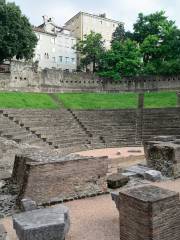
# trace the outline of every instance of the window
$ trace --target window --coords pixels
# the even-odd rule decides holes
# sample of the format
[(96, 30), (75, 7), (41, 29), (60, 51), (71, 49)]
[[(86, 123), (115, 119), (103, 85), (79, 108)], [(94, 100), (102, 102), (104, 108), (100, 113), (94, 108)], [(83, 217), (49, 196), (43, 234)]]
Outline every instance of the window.
[(70, 62), (69, 61), (69, 57), (64, 58), (66, 59), (66, 63)]
[(71, 58), (71, 62), (74, 63), (75, 63), (75, 58)]
[(45, 52), (44, 57), (45, 55), (45, 59), (49, 59), (49, 54)]
[(56, 58), (54, 57), (52, 58), (54, 63), (56, 62)]
[(63, 61), (63, 56), (59, 56), (59, 62), (62, 63)]

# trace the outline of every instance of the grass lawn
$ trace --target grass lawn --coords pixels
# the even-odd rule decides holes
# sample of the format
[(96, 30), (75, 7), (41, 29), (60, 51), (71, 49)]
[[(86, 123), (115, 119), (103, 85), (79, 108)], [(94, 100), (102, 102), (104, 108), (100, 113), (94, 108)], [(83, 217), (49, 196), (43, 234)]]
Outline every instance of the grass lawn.
[(40, 93), (29, 93), (11, 92), (0, 92), (0, 108), (24, 108), (43, 109), (52, 109), (57, 108), (57, 105), (56, 104), (48, 94)]
[(144, 107), (147, 108), (163, 108), (176, 107), (177, 105), (177, 96), (175, 92), (156, 92), (152, 93), (145, 93), (144, 102)]
[(107, 93), (64, 93), (62, 94), (58, 94), (59, 98), (63, 101), (64, 105), (66, 108), (77, 109), (120, 109), (137, 108), (138, 102), (138, 95), (135, 93), (116, 93), (118, 94), (111, 93), (105, 94)]
[[(63, 93), (55, 94), (63, 101), (65, 108), (78, 109), (124, 109), (137, 108), (138, 104), (138, 94), (134, 93)], [(21, 108), (44, 109), (54, 109), (58, 108), (57, 104), (53, 100), (48, 94), (42, 93), (31, 93), (9, 92), (0, 92), (0, 108)], [(145, 93), (144, 104), (145, 108), (161, 108), (177, 107), (177, 97), (175, 92), (155, 92), (153, 93)]]

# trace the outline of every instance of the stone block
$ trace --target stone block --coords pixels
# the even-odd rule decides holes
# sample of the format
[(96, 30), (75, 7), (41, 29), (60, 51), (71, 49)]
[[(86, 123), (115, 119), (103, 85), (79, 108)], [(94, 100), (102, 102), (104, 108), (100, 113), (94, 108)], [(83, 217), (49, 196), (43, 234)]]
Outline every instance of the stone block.
[(147, 180), (155, 182), (157, 181), (161, 181), (162, 179), (162, 175), (160, 171), (152, 170), (148, 170), (150, 171), (146, 171), (144, 175), (144, 178)]
[(163, 142), (154, 142), (151, 141), (146, 143), (145, 147), (147, 166), (161, 172), (163, 176), (178, 178), (176, 177), (180, 177), (180, 145), (177, 141)]
[(119, 173), (114, 173), (116, 174), (113, 174), (109, 176), (108, 175), (107, 182), (108, 188), (114, 189), (119, 188), (127, 184), (129, 180), (129, 177), (127, 176), (123, 176), (123, 175)]
[(68, 208), (64, 206), (61, 206), (57, 207), (44, 209), (40, 209), (26, 212), (14, 215), (13, 218), (13, 226), (19, 239), (20, 240), (64, 240), (69, 230), (70, 224), (70, 220)]
[(119, 196), (119, 203), (118, 207), (120, 215), (120, 239), (123, 240), (179, 240), (180, 232), (180, 206), (179, 195), (178, 193), (156, 187), (154, 186), (147, 185), (142, 187), (125, 189), (120, 191)]
[(34, 153), (25, 154), (16, 156), (14, 166), (13, 174), (13, 178), (17, 183), (20, 188), (18, 199), (18, 205), (23, 198), (29, 198), (36, 202), (38, 206), (39, 205), (60, 202), (67, 199), (75, 199), (107, 192), (107, 187), (106, 176), (108, 169), (108, 157), (87, 157), (76, 155), (70, 155), (63, 157), (58, 155), (58, 153), (53, 155), (44, 151), (40, 153), (38, 151)]
[(22, 210), (25, 211), (31, 211), (37, 209), (37, 205), (35, 201), (33, 201), (29, 198), (24, 198), (26, 199), (22, 199), (21, 202)]
[(143, 177), (144, 179), (145, 172), (150, 170), (151, 169), (146, 166), (142, 165), (138, 164), (140, 165), (135, 165), (127, 168), (126, 170), (125, 168), (125, 174), (126, 172), (129, 173), (135, 174), (133, 175), (136, 176)]

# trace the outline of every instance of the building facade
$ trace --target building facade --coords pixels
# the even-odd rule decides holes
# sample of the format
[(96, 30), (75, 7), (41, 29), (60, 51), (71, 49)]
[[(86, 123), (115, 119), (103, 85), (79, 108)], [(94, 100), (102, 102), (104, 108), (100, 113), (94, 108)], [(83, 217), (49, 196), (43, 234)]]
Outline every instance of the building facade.
[(123, 24), (124, 26), (124, 23), (110, 19), (106, 18), (106, 15), (104, 14), (99, 15), (95, 15), (83, 12), (79, 12), (78, 14), (73, 17), (68, 21), (65, 24), (66, 28), (70, 30), (72, 33), (72, 35), (78, 39), (82, 40), (85, 34), (86, 35), (87, 35), (92, 31), (96, 32), (101, 34), (103, 39), (105, 43), (105, 48), (109, 49), (111, 45), (112, 35), (113, 33), (116, 29), (119, 24)]
[(62, 27), (57, 26), (54, 22), (52, 18), (49, 18), (45, 16), (42, 18), (44, 19), (44, 23), (38, 27), (34, 27), (34, 31), (38, 39), (38, 43), (36, 47), (35, 52), (34, 61), (38, 61), (40, 69), (49, 68), (53, 68), (60, 69), (71, 72), (76, 70), (77, 68), (77, 59), (76, 52), (74, 48), (74, 47), (76, 43), (76, 38), (71, 34), (70, 30), (67, 29)]

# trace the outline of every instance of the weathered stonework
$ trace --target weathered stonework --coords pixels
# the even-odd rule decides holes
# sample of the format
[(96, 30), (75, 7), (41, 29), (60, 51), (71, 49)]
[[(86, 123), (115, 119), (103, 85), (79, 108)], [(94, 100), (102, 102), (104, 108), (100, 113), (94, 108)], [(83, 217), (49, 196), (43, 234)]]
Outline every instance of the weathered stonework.
[(179, 197), (178, 193), (152, 186), (143, 186), (143, 187), (127, 189), (121, 191), (119, 196), (118, 207), (120, 214), (120, 239), (123, 240), (179, 240), (180, 232), (180, 210), (179, 203), (180, 205)]
[(30, 62), (12, 61), (10, 69), (11, 69), (11, 73), (0, 73), (0, 90), (13, 90), (45, 92), (64, 92), (83, 91), (98, 92), (102, 91), (107, 92), (120, 92), (129, 91), (142, 92), (147, 91), (170, 90), (180, 90), (180, 76), (165, 77), (161, 76), (143, 77), (136, 77), (123, 79), (120, 81), (113, 81), (109, 79), (103, 79), (99, 78), (95, 75), (87, 73), (67, 73), (57, 69), (44, 69), (43, 71), (39, 71), (36, 65)]
[(107, 192), (106, 175), (108, 168), (108, 162), (106, 157), (95, 158), (91, 157), (82, 157), (77, 155), (73, 156), (59, 157), (57, 153), (57, 155), (50, 154), (43, 152), (38, 153), (23, 155), (16, 155), (13, 173), (13, 178), (18, 184), (20, 186), (19, 201), (24, 198), (30, 198), (34, 201), (36, 201), (38, 205), (45, 204), (84, 197), (98, 194)]
[(30, 211), (23, 213), (17, 214), (13, 216), (13, 226), (16, 231), (19, 240), (65, 240), (66, 234), (68, 233), (70, 225), (70, 220), (68, 208), (64, 206), (61, 206), (53, 208), (41, 209)]
[(174, 140), (174, 138), (167, 137), (167, 139), (163, 138), (156, 138), (155, 141), (151, 141), (145, 142), (144, 146), (145, 150), (145, 156), (147, 161), (147, 165), (152, 168), (161, 172), (164, 176), (171, 177), (176, 177), (174, 178), (180, 177), (180, 145), (178, 141)]

